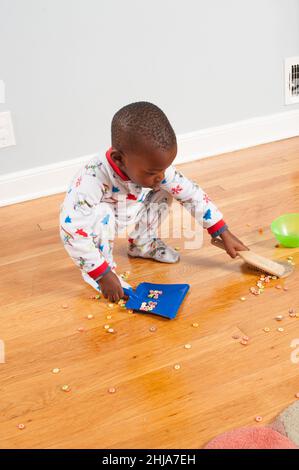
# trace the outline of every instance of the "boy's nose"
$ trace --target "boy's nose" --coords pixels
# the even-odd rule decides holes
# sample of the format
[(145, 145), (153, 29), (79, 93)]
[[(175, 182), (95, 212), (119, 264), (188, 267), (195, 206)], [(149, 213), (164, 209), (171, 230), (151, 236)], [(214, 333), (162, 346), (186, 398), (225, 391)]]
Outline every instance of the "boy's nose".
[(160, 175), (155, 179), (155, 185), (159, 185), (162, 181), (164, 178), (164, 173)]

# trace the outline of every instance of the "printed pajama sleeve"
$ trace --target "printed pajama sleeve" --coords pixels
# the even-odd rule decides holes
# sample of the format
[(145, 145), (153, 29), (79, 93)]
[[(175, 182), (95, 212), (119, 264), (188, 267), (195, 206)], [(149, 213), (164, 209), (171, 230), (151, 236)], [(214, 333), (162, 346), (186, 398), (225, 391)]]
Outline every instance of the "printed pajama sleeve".
[(184, 175), (173, 166), (169, 166), (165, 172), (165, 177), (161, 184), (161, 188), (173, 195), (196, 219), (203, 227), (208, 230), (209, 234), (214, 238), (218, 236), (228, 228), (223, 219), (223, 215), (216, 206), (212, 202), (206, 193), (194, 182), (185, 177)]
[(76, 265), (96, 281), (109, 271), (110, 267), (98, 247), (100, 243), (101, 232), (100, 209), (103, 187), (100, 181), (92, 176), (86, 175), (78, 178), (72, 185), (65, 198), (60, 211), (60, 235), (65, 248), (68, 253)]

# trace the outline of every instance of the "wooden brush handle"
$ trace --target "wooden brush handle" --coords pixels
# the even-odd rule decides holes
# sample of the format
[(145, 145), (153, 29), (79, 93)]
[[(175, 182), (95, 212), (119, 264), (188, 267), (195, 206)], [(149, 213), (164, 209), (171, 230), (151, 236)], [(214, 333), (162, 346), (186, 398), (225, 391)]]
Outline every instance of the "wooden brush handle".
[[(239, 256), (242, 260), (258, 269), (279, 277), (284, 277), (289, 271), (283, 264), (266, 258), (255, 253), (250, 250), (245, 250), (243, 251), (236, 251), (237, 256)], [(222, 240), (218, 237), (211, 240), (212, 244), (226, 251), (225, 246)]]

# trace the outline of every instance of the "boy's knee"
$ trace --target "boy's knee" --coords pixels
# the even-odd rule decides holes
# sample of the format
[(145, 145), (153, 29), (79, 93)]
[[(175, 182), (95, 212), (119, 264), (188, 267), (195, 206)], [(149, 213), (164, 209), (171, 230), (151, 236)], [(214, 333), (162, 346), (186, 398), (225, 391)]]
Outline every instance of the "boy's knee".
[(150, 192), (145, 200), (145, 204), (155, 203), (160, 204), (164, 204), (171, 205), (171, 204), (173, 200), (173, 196), (169, 193), (162, 189), (157, 190), (159, 191), (153, 191), (155, 190), (150, 191)]

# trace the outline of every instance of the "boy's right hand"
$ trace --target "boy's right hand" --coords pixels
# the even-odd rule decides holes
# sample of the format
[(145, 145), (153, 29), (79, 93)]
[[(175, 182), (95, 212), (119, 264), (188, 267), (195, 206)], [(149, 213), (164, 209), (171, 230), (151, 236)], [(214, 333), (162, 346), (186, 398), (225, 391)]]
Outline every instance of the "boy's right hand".
[(98, 282), (99, 284), (104, 297), (109, 299), (110, 302), (117, 302), (122, 298), (124, 297), (124, 293), (120, 282), (118, 276), (111, 270), (101, 278)]

